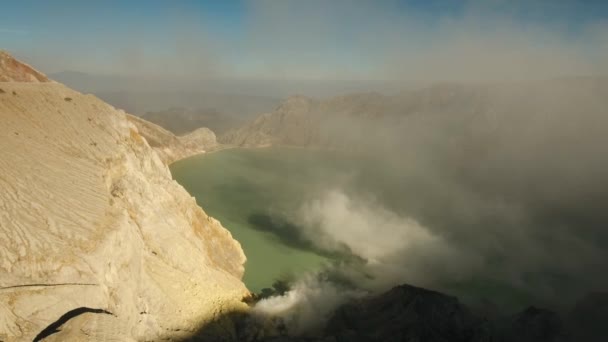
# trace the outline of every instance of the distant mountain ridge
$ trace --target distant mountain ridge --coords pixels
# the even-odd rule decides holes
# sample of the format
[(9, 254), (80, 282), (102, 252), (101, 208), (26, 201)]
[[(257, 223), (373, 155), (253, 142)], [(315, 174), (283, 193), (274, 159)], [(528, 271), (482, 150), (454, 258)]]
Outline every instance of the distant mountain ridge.
[(279, 102), (279, 98), (242, 91), (236, 87), (232, 88), (226, 85), (221, 86), (215, 81), (201, 81), (154, 78), (118, 75), (99, 75), (76, 71), (64, 71), (49, 75), (54, 79), (80, 91), (92, 93), (116, 107), (138, 116), (146, 116), (147, 120), (153, 122), (178, 135), (189, 132), (201, 127), (207, 127), (216, 132), (222, 132), (231, 128), (239, 127), (260, 113), (270, 110)]
[[(408, 118), (432, 121), (439, 116), (451, 122), (460, 120), (462, 124), (489, 124), (495, 118), (507, 115), (516, 108), (522, 117), (526, 115), (535, 116), (535, 108), (540, 104), (530, 95), (536, 93), (545, 97), (554, 92), (565, 97), (578, 97), (582, 88), (594, 93), (608, 93), (608, 78), (575, 77), (554, 80), (503, 84), (468, 84), (448, 83), (412, 90), (403, 91), (396, 95), (384, 95), (377, 93), (356, 93), (319, 100), (304, 96), (292, 96), (283, 101), (275, 110), (262, 114), (244, 126), (230, 130), (218, 137), (219, 141), (226, 144), (251, 147), (274, 145), (313, 146), (349, 146), (366, 143), (365, 135), (373, 132), (375, 126), (381, 125), (388, 127), (396, 123), (404, 123)], [(355, 130), (356, 134), (348, 130)]]

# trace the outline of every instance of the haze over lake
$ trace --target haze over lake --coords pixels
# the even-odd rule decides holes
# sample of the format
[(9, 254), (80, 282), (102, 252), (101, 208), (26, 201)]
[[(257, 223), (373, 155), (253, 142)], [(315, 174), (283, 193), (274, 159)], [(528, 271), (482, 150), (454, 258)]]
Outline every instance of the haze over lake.
[(309, 151), (302, 149), (272, 148), (255, 150), (235, 149), (196, 156), (173, 164), (171, 168), (174, 178), (187, 189), (208, 212), (221, 221), (241, 244), (248, 258), (244, 280), (250, 290), (258, 292), (265, 287), (270, 287), (275, 280), (287, 278), (308, 271), (318, 270), (329, 261), (328, 256), (290, 235), (289, 231), (282, 235), (276, 233), (287, 223), (279, 221), (284, 214), (291, 213), (301, 205), (310, 180), (319, 181), (328, 172), (328, 167), (316, 162), (308, 163), (308, 161), (328, 159), (328, 154), (318, 151)]
[[(241, 244), (247, 256), (244, 282), (254, 293), (270, 287), (278, 280), (297, 281), (308, 275), (339, 265), (340, 271), (356, 269), (364, 274), (363, 279), (356, 277), (358, 287), (373, 289), (400, 276), (411, 282), (420, 282), (425, 278), (415, 274), (411, 278), (401, 270), (379, 268), (373, 259), (386, 260), (385, 253), (390, 253), (391, 240), (403, 246), (403, 236), (384, 231), (386, 226), (406, 226), (409, 222), (399, 218), (418, 213), (417, 217), (423, 217), (419, 208), (430, 198), (422, 193), (427, 185), (419, 179), (405, 178), (394, 169), (378, 167), (372, 159), (363, 159), (350, 153), (310, 148), (270, 147), (254, 149), (231, 149), (196, 156), (171, 164), (172, 176), (191, 193), (207, 213), (220, 220)], [(462, 281), (461, 277), (452, 278), (448, 271), (435, 280), (426, 284), (474, 302), (487, 297), (512, 310), (519, 309), (527, 303), (541, 300), (523, 286), (519, 289), (508, 282), (481, 272), (471, 275)], [(352, 213), (346, 213), (356, 222), (328, 221), (329, 229), (348, 231), (347, 235), (359, 241), (362, 230), (370, 229), (369, 234), (375, 235), (373, 243), (364, 240), (357, 244), (349, 244), (348, 237), (323, 236), (315, 222), (303, 218), (313, 216), (317, 205), (325, 209), (335, 211), (337, 203), (346, 198), (351, 198), (345, 206), (350, 209), (357, 206), (356, 201), (364, 201), (388, 209), (368, 214), (371, 221)], [(406, 228), (406, 239), (415, 244), (428, 244), (423, 228)], [(420, 259), (399, 260), (398, 265), (403, 264), (412, 269), (419, 267)], [(453, 260), (453, 265), (445, 264), (446, 269), (458, 269), (457, 260)], [(379, 250), (375, 247), (380, 240), (387, 251)], [(335, 246), (330, 240), (342, 238)], [(428, 268), (429, 276), (437, 271)], [(324, 196), (328, 191), (334, 195)]]

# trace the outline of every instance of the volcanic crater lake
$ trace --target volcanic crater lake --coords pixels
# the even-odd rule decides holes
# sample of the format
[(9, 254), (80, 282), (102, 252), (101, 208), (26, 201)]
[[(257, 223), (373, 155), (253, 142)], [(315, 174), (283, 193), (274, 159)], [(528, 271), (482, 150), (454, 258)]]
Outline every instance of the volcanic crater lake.
[(198, 155), (172, 164), (171, 169), (174, 179), (187, 189), (196, 199), (198, 204), (210, 215), (219, 220), (241, 244), (247, 258), (245, 269), (244, 282), (251, 291), (258, 292), (263, 288), (269, 287), (277, 280), (296, 277), (305, 272), (318, 270), (331, 261), (332, 257), (317, 250), (312, 246), (289, 235), (294, 230), (287, 227), (290, 223), (278, 219), (286, 213), (293, 213), (301, 206), (307, 194), (311, 194), (311, 187), (321, 187), (332, 182), (339, 182), (350, 162), (349, 158), (331, 152), (310, 149), (269, 147), (257, 149), (244, 149), (236, 148), (213, 153)]
[[(297, 214), (304, 204), (329, 190), (336, 189), (357, 192), (350, 195), (370, 195), (389, 210), (406, 215), (405, 208), (421, 211), (429, 201), (423, 197), (429, 185), (416, 169), (407, 170), (412, 179), (402, 176), (403, 168), (380, 167), (374, 157), (365, 159), (343, 152), (315, 149), (280, 147), (269, 147), (253, 149), (234, 148), (195, 156), (171, 164), (172, 177), (187, 190), (207, 213), (221, 222), (241, 244), (247, 258), (243, 281), (251, 291), (258, 293), (264, 288), (271, 287), (276, 280), (296, 280), (306, 273), (320, 270), (343, 256), (318, 249), (315, 245), (294, 233), (306, 228), (299, 223)], [(466, 297), (472, 294), (496, 299), (517, 307), (523, 303), (531, 303), (531, 296), (502, 282), (475, 277), (462, 283), (452, 283), (441, 289), (452, 294)], [(409, 197), (403, 194), (416, 194)]]

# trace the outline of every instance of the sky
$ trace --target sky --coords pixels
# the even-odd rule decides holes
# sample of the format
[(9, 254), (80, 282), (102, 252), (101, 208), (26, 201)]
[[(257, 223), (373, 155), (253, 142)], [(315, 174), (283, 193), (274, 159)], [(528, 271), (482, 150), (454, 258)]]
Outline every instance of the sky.
[(228, 1), (39, 1), (25, 0), (7, 2), (0, 13), (0, 47), (12, 53), (48, 73), (70, 70), (97, 74), (204, 79), (353, 80), (469, 80), (540, 78), (605, 74), (608, 69), (608, 6), (608, 1), (544, 0), (460, 0), (367, 1), (363, 0), (258, 1), (252, 0)]

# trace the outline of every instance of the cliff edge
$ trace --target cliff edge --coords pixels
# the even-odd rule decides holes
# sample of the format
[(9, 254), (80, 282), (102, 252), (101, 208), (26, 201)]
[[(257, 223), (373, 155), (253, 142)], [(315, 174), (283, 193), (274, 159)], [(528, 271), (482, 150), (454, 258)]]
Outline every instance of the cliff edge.
[(91, 95), (83, 95), (56, 82), (47, 82), (44, 75), (2, 54), (0, 85), (0, 233), (0, 341), (101, 340), (151, 340), (186, 337), (205, 323), (218, 318), (225, 312), (246, 309), (241, 300), (248, 292), (241, 280), (245, 257), (240, 245), (219, 222), (206, 214), (189, 194), (171, 178), (170, 171), (125, 114)]
[(42, 82), (51, 82), (51, 80), (45, 75), (36, 70), (30, 66), (13, 58), (11, 55), (4, 51), (0, 50), (0, 82), (31, 82), (35, 83)]
[(175, 161), (186, 158), (190, 156), (210, 151), (219, 148), (219, 144), (217, 143), (215, 134), (209, 129), (203, 127), (182, 136), (176, 136), (171, 132), (155, 124), (135, 116), (127, 114), (127, 119), (137, 127), (139, 133), (146, 139), (149, 144), (158, 154), (166, 164), (170, 164)]

